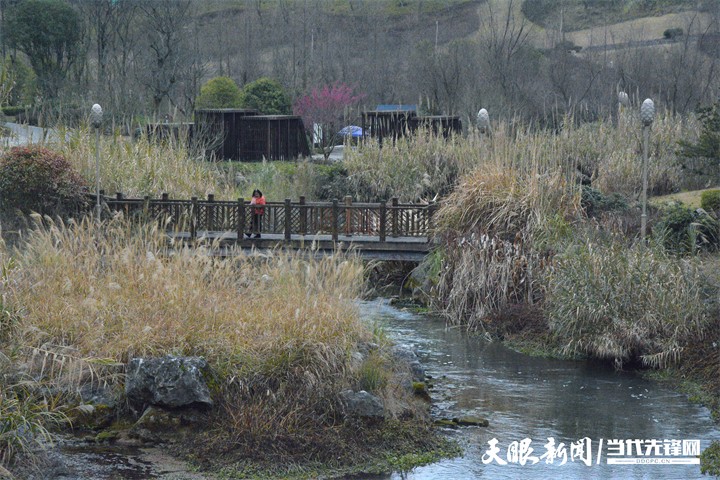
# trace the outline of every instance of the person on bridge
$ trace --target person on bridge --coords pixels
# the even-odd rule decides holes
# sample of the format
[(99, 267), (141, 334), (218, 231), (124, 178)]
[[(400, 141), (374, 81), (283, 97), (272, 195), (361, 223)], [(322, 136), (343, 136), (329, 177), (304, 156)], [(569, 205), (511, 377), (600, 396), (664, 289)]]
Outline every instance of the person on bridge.
[[(255, 189), (252, 194), (252, 197), (250, 203), (253, 207), (252, 214), (252, 233), (254, 233), (254, 238), (261, 238), (262, 222), (262, 217), (264, 214), (264, 209), (263, 207), (266, 203), (265, 197), (259, 189)], [(251, 233), (244, 234), (249, 238)]]

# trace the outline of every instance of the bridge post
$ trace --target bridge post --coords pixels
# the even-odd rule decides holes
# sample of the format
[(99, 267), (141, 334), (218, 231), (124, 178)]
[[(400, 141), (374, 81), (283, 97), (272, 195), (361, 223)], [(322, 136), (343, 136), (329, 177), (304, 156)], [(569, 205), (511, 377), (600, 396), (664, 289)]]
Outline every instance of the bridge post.
[(352, 202), (352, 197), (348, 195), (344, 197), (345, 213), (345, 233), (347, 236), (351, 236), (352, 230), (352, 208), (351, 210)]
[(214, 201), (214, 194), (207, 194), (207, 202), (208, 202), (206, 214), (206, 229), (208, 232), (213, 230), (214, 222), (214, 218), (216, 211), (216, 207), (212, 204)]
[(197, 211), (198, 205), (198, 201), (197, 197), (191, 197), (190, 225), (190, 236), (191, 240), (195, 240), (197, 236), (197, 217), (198, 213)]
[(392, 208), (392, 236), (397, 238), (398, 234), (398, 206), (399, 202), (397, 197), (393, 197), (391, 200)]
[[(116, 200), (117, 202), (115, 206), (115, 211), (120, 211), (122, 208), (121, 204), (120, 206), (120, 202), (123, 198), (123, 194), (120, 192), (116, 192)], [(127, 212), (125, 212), (125, 216), (127, 217)]]
[(161, 195), (161, 199), (160, 212), (162, 213), (161, 218), (158, 219), (161, 227), (167, 226), (168, 218), (171, 216), (169, 206), (168, 207), (169, 194), (163, 192)]
[(299, 217), (300, 229), (299, 233), (304, 236), (307, 231), (307, 217), (306, 200), (306, 196), (299, 196)]
[(284, 240), (288, 243), (291, 239), (291, 199), (287, 198), (284, 201)]
[(379, 238), (379, 242), (386, 242), (387, 215), (387, 206), (385, 201), (380, 202), (380, 215)]
[(428, 241), (430, 241), (431, 233), (434, 229), (434, 216), (438, 208), (438, 204), (435, 202), (433, 202), (427, 206), (428, 211), (427, 214), (428, 214), (427, 229), (426, 234)]
[(333, 242), (338, 242), (338, 227), (339, 209), (338, 200), (333, 198), (332, 203), (332, 238)]
[(237, 229), (237, 240), (238, 242), (243, 239), (243, 235), (245, 231), (245, 209), (244, 200), (242, 197), (237, 200), (238, 206), (238, 213), (236, 231)]
[(143, 217), (144, 221), (148, 221), (150, 217), (150, 197), (146, 194), (143, 199)]

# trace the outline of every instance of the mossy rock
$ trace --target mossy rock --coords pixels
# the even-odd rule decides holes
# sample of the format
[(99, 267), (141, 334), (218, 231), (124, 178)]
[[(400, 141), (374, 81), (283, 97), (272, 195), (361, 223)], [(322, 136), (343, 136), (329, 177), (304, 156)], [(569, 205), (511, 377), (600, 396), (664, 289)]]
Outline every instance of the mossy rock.
[(450, 419), (442, 418), (434, 420), (433, 424), (436, 426), (455, 429), (458, 428), (458, 424), (454, 421)]
[(96, 435), (94, 439), (96, 443), (113, 443), (117, 439), (120, 434), (120, 432), (116, 430), (105, 430), (100, 432)]
[(418, 397), (426, 401), (430, 402), (431, 400), (427, 384), (424, 382), (413, 382), (412, 385), (413, 394)]
[(105, 404), (84, 404), (72, 409), (68, 416), (73, 426), (81, 429), (96, 430), (106, 428), (112, 424), (116, 417), (116, 413), (114, 408)]
[(154, 430), (167, 430), (177, 428), (181, 425), (181, 419), (178, 413), (155, 406), (149, 406), (144, 412), (142, 416), (138, 419), (133, 428), (146, 428)]
[(470, 426), (489, 427), (489, 422), (486, 418), (471, 416), (466, 416), (464, 417), (454, 418), (451, 420), (457, 424), (457, 425), (462, 426)]

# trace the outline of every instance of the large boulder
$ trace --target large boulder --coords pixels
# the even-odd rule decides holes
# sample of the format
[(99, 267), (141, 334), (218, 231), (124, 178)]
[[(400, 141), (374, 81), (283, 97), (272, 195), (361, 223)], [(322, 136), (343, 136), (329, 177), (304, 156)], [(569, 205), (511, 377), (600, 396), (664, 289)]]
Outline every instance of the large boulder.
[(345, 408), (345, 414), (349, 417), (359, 418), (369, 420), (382, 420), (385, 415), (385, 409), (383, 403), (378, 397), (363, 390), (356, 392), (349, 390), (344, 390), (340, 395), (343, 404)]
[(173, 408), (197, 405), (212, 405), (213, 402), (206, 382), (203, 373), (208, 367), (206, 360), (201, 357), (186, 357), (167, 356), (158, 358), (133, 358), (128, 365), (125, 387), (125, 392), (130, 404), (136, 406), (143, 406), (152, 405)]

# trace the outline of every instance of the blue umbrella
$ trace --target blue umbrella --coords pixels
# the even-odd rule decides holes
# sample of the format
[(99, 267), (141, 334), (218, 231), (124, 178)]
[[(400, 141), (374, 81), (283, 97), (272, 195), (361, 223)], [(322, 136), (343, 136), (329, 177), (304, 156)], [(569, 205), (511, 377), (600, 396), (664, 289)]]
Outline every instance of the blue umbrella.
[(360, 138), (364, 135), (361, 127), (351, 125), (343, 128), (339, 131), (339, 136), (348, 136), (354, 138)]

